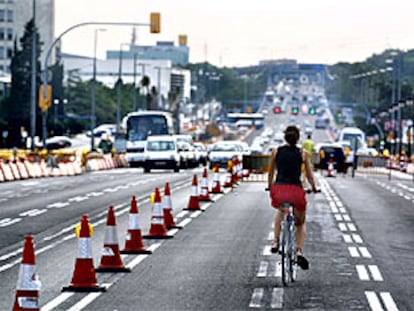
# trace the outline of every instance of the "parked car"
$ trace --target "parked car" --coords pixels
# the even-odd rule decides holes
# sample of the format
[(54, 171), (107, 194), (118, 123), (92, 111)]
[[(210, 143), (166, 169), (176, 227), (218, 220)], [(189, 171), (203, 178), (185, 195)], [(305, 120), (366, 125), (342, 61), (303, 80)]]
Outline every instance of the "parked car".
[(145, 173), (149, 173), (153, 169), (172, 169), (176, 172), (179, 172), (180, 168), (182, 165), (182, 157), (181, 157), (176, 139), (172, 136), (162, 135), (164, 136), (149, 136), (147, 139), (144, 150), (144, 163), (143, 165)]
[[(72, 146), (72, 141), (69, 137), (65, 136), (55, 136), (53, 137), (47, 138), (45, 142), (46, 149), (50, 150), (54, 150), (58, 149), (67, 148)], [(41, 142), (36, 146), (39, 148), (43, 148), (43, 144)]]
[[(100, 137), (105, 134), (114, 135), (116, 131), (116, 124), (102, 124), (95, 128), (94, 127), (93, 133), (94, 137)], [(89, 130), (87, 133), (87, 136), (91, 137), (91, 133)]]
[(209, 166), (211, 170), (217, 163), (220, 167), (227, 168), (228, 161), (232, 159), (233, 157), (237, 157), (241, 162), (242, 158), (242, 151), (240, 146), (230, 141), (222, 141), (212, 144), (209, 154)]
[(183, 159), (183, 163), (182, 168), (192, 168), (196, 167), (200, 164), (199, 163), (196, 152), (195, 147), (191, 144), (185, 141), (177, 141), (178, 149)]
[(207, 164), (208, 159), (208, 155), (207, 148), (200, 142), (194, 142), (193, 144), (196, 150), (196, 152), (199, 163), (200, 164), (204, 166), (208, 165)]

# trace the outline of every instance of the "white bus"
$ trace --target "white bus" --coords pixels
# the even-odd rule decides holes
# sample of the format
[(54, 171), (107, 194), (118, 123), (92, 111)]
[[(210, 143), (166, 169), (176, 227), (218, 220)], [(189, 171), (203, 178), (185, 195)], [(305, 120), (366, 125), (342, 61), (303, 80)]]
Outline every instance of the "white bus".
[(153, 135), (171, 135), (176, 134), (174, 129), (176, 129), (172, 115), (168, 112), (160, 111), (139, 111), (137, 112), (132, 112), (126, 115), (123, 119), (123, 128), (125, 129), (126, 149), (126, 157), (131, 167), (143, 166), (144, 158), (144, 150), (146, 142), (148, 136)]

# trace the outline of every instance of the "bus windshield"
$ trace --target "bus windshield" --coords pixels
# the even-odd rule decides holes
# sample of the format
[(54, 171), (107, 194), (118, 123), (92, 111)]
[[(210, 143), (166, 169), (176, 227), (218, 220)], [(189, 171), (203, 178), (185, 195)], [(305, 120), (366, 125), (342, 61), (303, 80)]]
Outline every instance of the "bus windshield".
[(127, 140), (132, 141), (146, 140), (149, 135), (163, 135), (170, 134), (168, 128), (168, 123), (166, 117), (162, 115), (137, 115), (128, 117), (126, 125)]

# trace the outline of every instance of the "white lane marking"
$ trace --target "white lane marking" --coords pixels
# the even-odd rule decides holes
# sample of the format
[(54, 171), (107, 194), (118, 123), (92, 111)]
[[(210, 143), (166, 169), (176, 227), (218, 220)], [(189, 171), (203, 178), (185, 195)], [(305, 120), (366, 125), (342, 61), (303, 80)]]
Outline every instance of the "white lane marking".
[(342, 202), (338, 200), (336, 203), (338, 207), (343, 207), (343, 206)]
[(383, 278), (381, 273), (378, 267), (379, 266), (373, 265), (368, 265), (368, 267), (372, 276), (374, 281), (383, 281)]
[(91, 197), (96, 197), (100, 196), (104, 194), (103, 192), (92, 192), (85, 195)]
[(391, 295), (389, 292), (381, 292), (380, 295), (382, 299), (387, 310), (392, 311), (398, 311), (398, 308)]
[(74, 225), (71, 225), (52, 235), (44, 237), (43, 240), (47, 241), (57, 237), (68, 232), (69, 231), (73, 230), (77, 224), (72, 224)]
[(339, 207), (339, 211), (343, 214), (346, 214), (347, 213), (345, 208), (341, 207), (340, 209)]
[(359, 250), (362, 256), (366, 258), (372, 258), (372, 257), (367, 248), (365, 247), (359, 247)]
[(282, 288), (273, 288), (272, 294), (271, 307), (273, 309), (282, 309), (283, 307), (283, 299), (284, 289)]
[(337, 207), (334, 206), (332, 207), (331, 208), (332, 213), (338, 213), (339, 211)]
[(49, 204), (45, 207), (49, 209), (52, 208), (57, 208), (57, 209), (68, 206), (71, 204), (68, 202), (58, 202), (50, 204)]
[(270, 245), (266, 245), (263, 250), (262, 255), (265, 256), (270, 256), (272, 254), (271, 251), (271, 247)]
[(205, 204), (200, 207), (202, 211), (203, 210), (204, 211), (208, 209), (211, 205), (211, 203), (206, 203), (208, 204)]
[(343, 238), (346, 244), (347, 243), (351, 243), (353, 242), (351, 236), (347, 234), (343, 234)]
[[(145, 255), (139, 255), (126, 265), (126, 267), (131, 269), (131, 270), (142, 261), (150, 255), (147, 254), (143, 254)], [(148, 250), (152, 252), (153, 252), (162, 244), (160, 243), (155, 243), (151, 245), (146, 249)]]
[(169, 236), (173, 236), (180, 230), (178, 228), (174, 228), (169, 230), (168, 229), (168, 234)]
[(52, 310), (65, 301), (69, 298), (75, 293), (72, 292), (64, 292), (52, 300), (42, 307), (41, 308), (42, 311), (48, 311)]
[(350, 222), (351, 220), (349, 215), (348, 214), (344, 214), (343, 217), (344, 221), (346, 221)]
[(368, 272), (365, 266), (363, 265), (356, 265), (356, 269), (360, 280), (365, 281), (369, 281), (370, 279)]
[(334, 216), (337, 222), (338, 221), (342, 221), (343, 219), (341, 214), (334, 214)]
[(19, 216), (23, 217), (27, 216), (31, 217), (39, 215), (44, 213), (47, 212), (47, 209), (40, 209), (42, 210), (37, 209), (34, 209), (27, 211), (19, 214)]
[(406, 195), (404, 195), (404, 198), (407, 200), (411, 200), (411, 197), (410, 197)]
[(270, 233), (269, 231), (268, 238), (266, 238), (270, 241), (273, 241), (274, 236), (274, 232), (272, 230)]
[(81, 202), (88, 199), (88, 196), (77, 196), (75, 197), (69, 198), (68, 201), (71, 202)]
[(375, 292), (369, 291), (365, 291), (365, 295), (368, 301), (371, 310), (376, 311), (383, 311), (384, 309), (382, 307), (379, 299)]
[(276, 262), (275, 268), (275, 272), (274, 276), (276, 277), (280, 277), (281, 278), (282, 276), (281, 261), (277, 261), (279, 262)]
[[(102, 292), (95, 292), (89, 294), (83, 298), (77, 303), (71, 307), (68, 311), (79, 311), (85, 308), (97, 298), (104, 293)], [(104, 283), (100, 285), (108, 289), (113, 283)]]
[(363, 241), (360, 235), (356, 234), (352, 234), (352, 236), (355, 242), (359, 244), (362, 244), (363, 242)]
[(202, 211), (195, 211), (197, 212), (193, 212), (190, 216), (192, 218), (196, 218), (202, 214)]
[(348, 230), (345, 223), (338, 223), (339, 229), (342, 231), (347, 231)]
[(259, 269), (257, 275), (257, 277), (265, 277), (267, 276), (268, 262), (266, 261), (261, 261), (260, 264)]
[(251, 300), (249, 304), (249, 307), (252, 308), (260, 308), (261, 306), (261, 301), (264, 293), (264, 289), (262, 288), (255, 288), (253, 292)]
[(2, 261), (14, 256), (18, 255), (18, 254), (22, 253), (23, 249), (24, 248), (20, 248), (16, 250), (7, 254), (3, 255), (0, 257), (0, 261)]
[(357, 231), (356, 226), (352, 223), (347, 223), (349, 230), (350, 231), (354, 232)]
[(183, 211), (179, 212), (176, 216), (177, 218), (181, 218), (185, 216), (187, 213), (188, 215), (188, 211)]
[(117, 189), (115, 188), (107, 188), (102, 191), (106, 192), (110, 192), (111, 193), (117, 191)]
[(2, 198), (1, 197), (0, 202), (4, 202), (8, 200), (7, 198)]
[(190, 218), (185, 218), (185, 219), (181, 221), (181, 222), (177, 224), (177, 226), (182, 227), (186, 226), (186, 225), (192, 221), (192, 219)]
[(7, 221), (5, 221), (1, 223), (0, 222), (0, 227), (4, 227), (9, 226), (21, 221), (21, 218), (17, 218), (13, 219), (8, 218)]
[(352, 258), (353, 257), (360, 257), (360, 255), (356, 247), (348, 247), (349, 252)]

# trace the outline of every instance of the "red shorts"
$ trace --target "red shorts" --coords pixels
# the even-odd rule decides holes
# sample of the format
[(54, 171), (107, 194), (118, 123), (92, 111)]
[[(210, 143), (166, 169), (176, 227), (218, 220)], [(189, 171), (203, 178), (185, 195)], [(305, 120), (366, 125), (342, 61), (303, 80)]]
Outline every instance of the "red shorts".
[(294, 205), (295, 209), (306, 211), (306, 203), (305, 192), (303, 188), (299, 186), (290, 184), (272, 184), (270, 192), (271, 199), (271, 203), (273, 207), (278, 208), (282, 202), (290, 202)]

